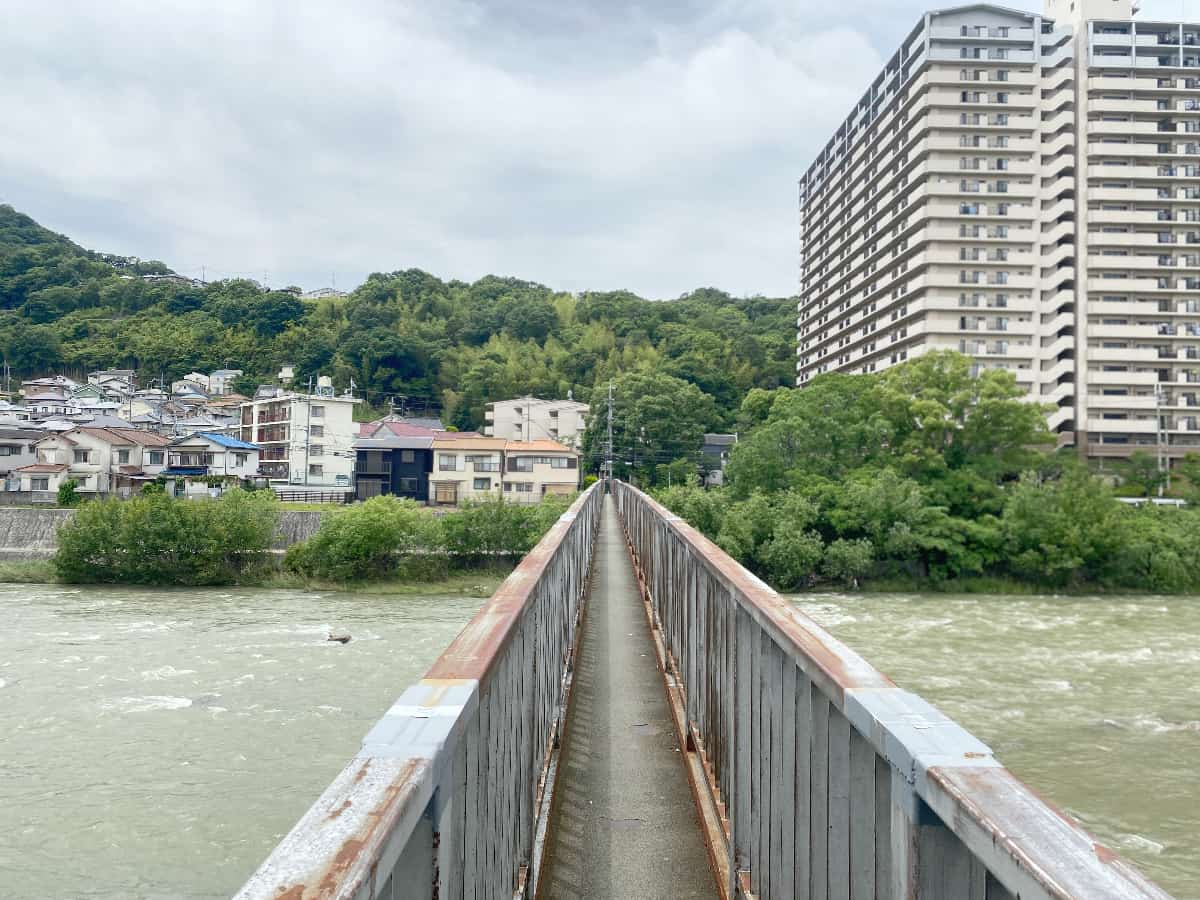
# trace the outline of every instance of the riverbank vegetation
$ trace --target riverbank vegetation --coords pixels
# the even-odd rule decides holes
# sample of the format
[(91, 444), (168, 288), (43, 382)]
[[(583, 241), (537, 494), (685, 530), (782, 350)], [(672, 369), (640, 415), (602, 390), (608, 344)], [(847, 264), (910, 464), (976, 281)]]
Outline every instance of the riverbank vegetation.
[(327, 510), (314, 536), (291, 547), (281, 556), (270, 551), (278, 528), (280, 504), (271, 492), (233, 489), (216, 500), (180, 501), (155, 490), (128, 500), (103, 500), (83, 504), (58, 533), (58, 551), (49, 563), (12, 564), (11, 580), (42, 580), (46, 573), (63, 582), (193, 586), (230, 584), (321, 589), (368, 585), (393, 594), (399, 585), (444, 586), (452, 593), (498, 582), (534, 546), (569, 505), (569, 497), (550, 497), (537, 504), (477, 503), (443, 514), (395, 497), (378, 497), (357, 505)]
[(1110, 589), (1177, 592), (1200, 591), (1200, 510), (1129, 506), (1116, 499), (1113, 482), (1093, 474), (1069, 451), (1056, 451), (1039, 407), (1025, 400), (1011, 373), (993, 369), (974, 374), (970, 359), (955, 353), (931, 353), (879, 374), (820, 376), (803, 390), (752, 391), (743, 404), (743, 417), (753, 425), (731, 453), (725, 489), (705, 490), (693, 485), (660, 490), (660, 500), (782, 591), (794, 591), (817, 585), (906, 584), (952, 588), (970, 581), (1027, 585), (1042, 589)]

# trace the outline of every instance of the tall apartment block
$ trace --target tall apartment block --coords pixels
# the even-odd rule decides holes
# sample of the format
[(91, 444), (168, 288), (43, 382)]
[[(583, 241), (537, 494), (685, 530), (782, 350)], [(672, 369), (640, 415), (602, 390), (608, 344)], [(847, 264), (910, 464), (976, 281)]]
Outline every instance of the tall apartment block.
[(932, 349), (953, 348), (974, 357), (978, 368), (1008, 368), (1033, 400), (1052, 407), (1047, 421), (1062, 446), (1073, 444), (1089, 456), (1118, 456), (1162, 446), (1172, 458), (1200, 450), (1200, 24), (1135, 20), (1132, 0), (1047, 0), (1043, 16), (980, 3), (926, 13), (800, 181), (802, 296), (798, 308), (797, 385), (823, 372), (875, 372)]

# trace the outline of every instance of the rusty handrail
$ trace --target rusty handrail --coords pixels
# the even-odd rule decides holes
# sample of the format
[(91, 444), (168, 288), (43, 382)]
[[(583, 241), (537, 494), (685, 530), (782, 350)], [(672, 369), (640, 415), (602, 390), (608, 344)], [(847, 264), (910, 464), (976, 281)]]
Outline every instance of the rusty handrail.
[(714, 862), (725, 898), (864, 897), (1013, 900), (1170, 900), (1167, 894), (1099, 843), (1071, 818), (1047, 804), (996, 761), (990, 749), (920, 698), (901, 689), (675, 515), (635, 488), (614, 482), (613, 493), (647, 603), (671, 693), (676, 696), (688, 765)]
[(587, 585), (603, 494), (595, 485), (578, 498), (447, 648), (420, 682), (407, 690), (367, 735), (360, 750), (236, 895), (239, 900), (307, 900), (311, 898), (440, 898), (534, 896), (557, 763), (557, 744), (569, 692), (577, 626)]

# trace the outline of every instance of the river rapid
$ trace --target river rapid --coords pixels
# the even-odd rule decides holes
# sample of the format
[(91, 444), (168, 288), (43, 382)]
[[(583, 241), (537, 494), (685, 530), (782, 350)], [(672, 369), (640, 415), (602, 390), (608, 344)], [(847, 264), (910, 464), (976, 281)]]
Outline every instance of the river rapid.
[[(418, 679), (483, 602), (463, 597), (393, 597), (258, 590), (163, 591), (0, 584), (0, 898), (225, 898), (235, 891), (357, 750), (363, 735), (409, 683)], [(353, 635), (345, 646), (324, 640), (330, 631)]]
[(1200, 597), (1047, 597), (863, 594), (792, 597), (804, 611), (905, 688), (924, 697), (991, 746), (1000, 760), (1044, 797), (1071, 814), (1177, 898), (1200, 898)]

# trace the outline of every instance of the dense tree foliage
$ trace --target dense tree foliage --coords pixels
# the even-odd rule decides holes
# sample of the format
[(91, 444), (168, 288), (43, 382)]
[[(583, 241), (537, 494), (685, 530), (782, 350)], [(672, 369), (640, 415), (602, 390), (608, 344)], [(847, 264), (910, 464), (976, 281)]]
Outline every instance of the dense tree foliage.
[(58, 532), (58, 549), (53, 562), (58, 576), (66, 582), (180, 585), (207, 585), (235, 583), (252, 567), (262, 563), (274, 537), (280, 508), (272, 492), (233, 490), (226, 492), (219, 500), (200, 502), (175, 500), (159, 489), (128, 500), (109, 499), (85, 503)]
[(339, 582), (410, 573), (415, 568), (424, 576), (484, 564), (496, 558), (517, 559), (532, 549), (570, 504), (570, 497), (549, 496), (536, 504), (515, 504), (499, 501), (471, 503), (443, 515), (436, 515), (410, 500), (384, 496), (325, 514), (317, 533), (307, 541), (288, 549), (285, 562), (289, 569), (304, 576)]
[[(773, 389), (793, 378), (793, 300), (736, 297), (705, 288), (668, 302), (649, 301), (623, 291), (571, 295), (525, 280), (488, 276), (472, 284), (443, 280), (417, 269), (373, 274), (347, 298), (304, 301), (288, 291), (270, 291), (247, 279), (198, 284), (172, 276), (164, 264), (102, 256), (85, 250), (6, 206), (0, 206), (0, 347), (17, 377), (118, 366), (139, 369), (142, 381), (231, 366), (247, 371), (242, 388), (273, 379), (281, 364), (294, 365), (298, 384), (317, 374), (330, 374), (342, 388), (351, 381), (378, 411), (393, 398), (405, 398), (409, 408), (441, 410), (445, 421), (461, 428), (481, 427), (486, 402), (528, 394), (593, 401), (603, 396), (609, 380), (634, 375), (692, 387), (684, 398), (702, 427), (732, 427), (741, 399), (752, 389)], [(628, 392), (643, 399), (622, 429), (621, 452), (631, 451), (642, 426), (653, 433), (664, 407), (647, 396), (659, 382), (630, 383)], [(681, 449), (679, 442), (649, 451), (660, 455)]]
[[(660, 491), (663, 502), (709, 536), (733, 556), (787, 591), (819, 582), (854, 583), (865, 577), (904, 582), (962, 584), (965, 579), (1002, 577), (1054, 588), (1096, 586), (1171, 591), (1200, 589), (1200, 509), (1131, 508), (1117, 500), (1111, 487), (1071, 457), (1050, 450), (1040, 409), (1022, 396), (1010, 373), (991, 370), (974, 376), (968, 359), (954, 353), (931, 353), (877, 375), (823, 375), (803, 390), (750, 391), (737, 417), (749, 431), (732, 452), (726, 489), (705, 491), (694, 485)], [(1123, 492), (1146, 493), (1160, 484), (1160, 474), (1146, 459), (1136, 458), (1123, 467)], [(1188, 459), (1179, 472), (1192, 485), (1200, 483), (1200, 460)]]

